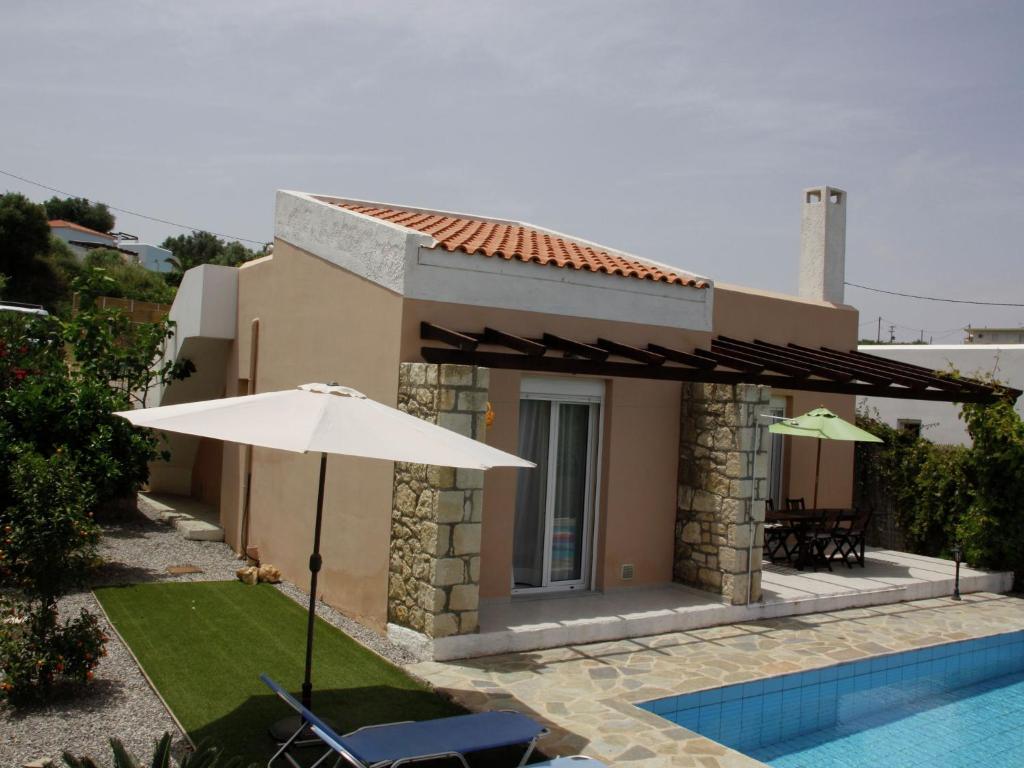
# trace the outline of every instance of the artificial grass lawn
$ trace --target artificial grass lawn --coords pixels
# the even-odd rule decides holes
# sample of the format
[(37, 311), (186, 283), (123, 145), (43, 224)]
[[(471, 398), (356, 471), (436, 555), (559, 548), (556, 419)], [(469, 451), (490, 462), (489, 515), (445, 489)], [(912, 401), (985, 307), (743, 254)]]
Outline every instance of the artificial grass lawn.
[[(303, 675), (307, 611), (268, 585), (248, 586), (238, 582), (197, 582), (193, 583), (157, 583), (97, 589), (95, 593), (109, 617), (194, 742), (208, 740), (223, 747), (226, 753), (264, 764), (275, 748), (267, 733), (268, 724), (293, 712), (264, 686), (258, 677), (263, 671), (298, 697)], [(318, 618), (315, 630), (313, 670), (313, 710), (345, 732), (364, 725), (401, 720), (418, 720), (461, 714), (462, 710)]]

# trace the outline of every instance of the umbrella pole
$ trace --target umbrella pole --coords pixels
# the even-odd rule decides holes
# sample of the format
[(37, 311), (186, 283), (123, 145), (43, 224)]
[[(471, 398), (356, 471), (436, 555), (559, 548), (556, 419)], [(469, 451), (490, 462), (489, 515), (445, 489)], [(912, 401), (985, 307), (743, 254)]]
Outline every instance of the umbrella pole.
[(320, 545), (327, 456), (325, 451), (321, 454), (318, 491), (313, 550), (309, 560), (310, 578), (309, 605), (307, 629), (304, 681), (302, 685), (302, 704), (307, 709), (311, 709), (312, 684), (311, 679), (313, 644), (316, 610), (316, 601), (318, 574), (321, 568), (322, 560), (320, 553)]
[(815, 477), (814, 494), (812, 508), (817, 510), (818, 506), (818, 492), (820, 472), (820, 462), (822, 441), (819, 437), (817, 447)]
[[(304, 680), (301, 690), (302, 705), (307, 709), (311, 709), (312, 687), (311, 679), (313, 644), (318, 574), (322, 563), (320, 547), (327, 453), (321, 453), (317, 507), (315, 523), (313, 550), (309, 562), (310, 574), (309, 608), (308, 613)], [(280, 719), (270, 726), (270, 734), (276, 743), (281, 744), (289, 742), (299, 746), (307, 746), (320, 743), (319, 738), (312, 732), (304, 718), (297, 715)], [(324, 720), (331, 728), (335, 726), (328, 720)]]

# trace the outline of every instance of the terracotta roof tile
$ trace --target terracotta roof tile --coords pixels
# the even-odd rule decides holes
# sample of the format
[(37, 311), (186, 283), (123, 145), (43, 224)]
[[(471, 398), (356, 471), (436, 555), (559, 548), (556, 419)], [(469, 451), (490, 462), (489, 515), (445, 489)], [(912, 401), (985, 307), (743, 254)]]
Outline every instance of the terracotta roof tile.
[(594, 246), (518, 224), (495, 222), (459, 216), (370, 206), (349, 202), (334, 203), (347, 210), (381, 219), (432, 236), (443, 249), (525, 262), (604, 273), (700, 288), (709, 287), (705, 280), (681, 271), (663, 269), (658, 265), (610, 252)]
[(74, 222), (63, 220), (50, 220), (48, 223), (51, 228), (67, 228), (90, 234), (104, 237), (113, 240), (112, 236), (107, 234), (81, 225)]

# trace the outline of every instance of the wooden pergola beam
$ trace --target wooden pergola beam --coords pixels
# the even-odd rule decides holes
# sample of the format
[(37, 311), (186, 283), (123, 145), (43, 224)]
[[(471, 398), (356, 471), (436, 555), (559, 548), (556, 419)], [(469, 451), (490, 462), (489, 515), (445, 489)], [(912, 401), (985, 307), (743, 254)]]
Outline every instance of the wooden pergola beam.
[[(967, 379), (943, 378), (923, 367), (895, 362), (857, 352), (844, 352), (826, 347), (814, 349), (791, 343), (785, 347), (760, 340), (749, 342), (722, 336), (712, 340), (710, 350), (696, 348), (692, 354), (650, 342), (645, 349), (603, 338), (591, 344), (544, 332), (541, 339), (528, 339), (488, 327), (481, 333), (464, 333), (423, 321), (420, 338), (445, 344), (449, 347), (423, 347), (420, 352), (427, 362), (485, 366), (498, 368), (607, 377), (643, 378), (655, 380), (733, 384), (745, 383), (801, 391), (951, 402), (990, 402), (1001, 397), (1017, 398), (1022, 392)], [(506, 347), (516, 353), (480, 351), (479, 344)], [(624, 357), (631, 362), (608, 361), (609, 356)], [(549, 351), (563, 351), (563, 356), (547, 355)]]
[[(618, 377), (670, 381), (733, 384), (752, 384), (790, 390), (935, 401), (950, 401), (950, 393), (936, 390), (913, 390), (908, 388), (859, 383), (803, 379), (775, 375), (746, 373), (741, 371), (710, 370), (677, 366), (654, 366), (636, 363), (602, 362), (585, 359), (490, 352), (465, 352), (454, 348), (424, 347), (420, 351), (426, 363), (471, 365), (502, 369), (595, 376), (605, 378)], [(965, 393), (956, 399), (960, 402), (986, 402), (992, 400), (992, 395), (984, 396), (978, 393)]]
[(549, 333), (544, 333), (542, 337), (542, 343), (550, 349), (554, 349), (593, 360), (601, 361), (606, 360), (610, 353), (608, 350)]
[(647, 349), (656, 354), (660, 355), (673, 362), (687, 365), (704, 370), (714, 369), (718, 365), (715, 361), (678, 350), (653, 343), (648, 343)]
[(484, 332), (475, 336), (481, 343), (507, 347), (522, 353), (532, 355), (542, 355), (547, 351), (547, 347), (543, 344), (489, 327), (485, 327)]
[(597, 344), (600, 348), (608, 350), (611, 354), (633, 360), (650, 365), (663, 365), (667, 358), (663, 355), (647, 350), (601, 338), (599, 338)]
[(421, 339), (437, 341), (445, 343), (464, 351), (471, 351), (476, 349), (478, 345), (478, 340), (468, 335), (458, 332), (427, 322), (421, 322), (420, 333)]
[(852, 372), (840, 369), (831, 365), (823, 365), (796, 354), (789, 350), (762, 342), (745, 342), (725, 337), (718, 337), (712, 344), (719, 342), (732, 348), (749, 350), (763, 356), (767, 359), (805, 369), (811, 375), (838, 381), (850, 381), (856, 379)]

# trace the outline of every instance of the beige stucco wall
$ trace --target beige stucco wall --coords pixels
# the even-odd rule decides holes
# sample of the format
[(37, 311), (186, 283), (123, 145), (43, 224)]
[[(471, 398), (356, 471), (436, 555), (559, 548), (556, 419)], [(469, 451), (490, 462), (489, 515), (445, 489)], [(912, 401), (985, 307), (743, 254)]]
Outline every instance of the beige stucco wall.
[[(680, 383), (630, 379), (606, 380), (601, 476), (597, 514), (598, 522), (596, 588), (607, 589), (671, 582), (677, 465)], [(420, 321), (428, 321), (457, 330), (482, 330), (486, 325), (530, 338), (549, 332), (584, 341), (593, 341), (602, 336), (643, 347), (651, 341), (684, 350), (709, 342), (709, 334), (668, 329), (664, 327), (430, 302), (406, 300), (403, 320), (402, 355), (405, 360), (421, 359)], [(495, 469), (485, 476), (480, 589), (481, 599), (507, 598), (511, 592), (510, 576), (516, 483), (516, 471)], [(487, 433), (487, 443), (511, 452), (517, 451), (520, 372), (492, 369), (490, 397), (496, 420)], [(620, 578), (620, 566), (627, 563), (635, 565), (635, 578), (625, 581)]]
[[(600, 590), (671, 582), (679, 441), (680, 384), (630, 379), (607, 380), (596, 545), (596, 586)], [(477, 331), (489, 326), (530, 338), (549, 332), (586, 342), (601, 336), (642, 347), (653, 342), (688, 351), (696, 345), (707, 347), (713, 334), (675, 330), (662, 327), (406, 299), (402, 324), (402, 360), (420, 360), (420, 321), (428, 321), (451, 329)], [(857, 311), (850, 308), (720, 284), (715, 288), (715, 333), (747, 340), (758, 338), (782, 344), (793, 342), (810, 346), (830, 345), (849, 350), (856, 345)], [(516, 477), (512, 470), (491, 470), (485, 480), (480, 593), (483, 600), (509, 597)], [(506, 451), (516, 451), (520, 372), (492, 370), (490, 396), (496, 419), (487, 436), (487, 442)], [(823, 447), (819, 505), (847, 506), (852, 500), (852, 445), (830, 444)], [(789, 496), (805, 496), (809, 504), (813, 495), (814, 441), (791, 440), (787, 447), (786, 480)], [(778, 390), (795, 415), (823, 404), (847, 420), (854, 418), (854, 397)], [(635, 579), (622, 581), (619, 567), (627, 562), (635, 566)]]
[[(259, 318), (258, 392), (279, 390), (314, 381), (336, 381), (393, 407), (397, 402), (401, 299), (396, 294), (277, 239), (273, 257), (240, 269), (238, 334), (228, 371), (228, 385), (248, 376), (252, 319)], [(393, 471), (391, 462), (331, 456), (328, 465), (321, 550), (324, 563), (319, 585), (324, 601), (380, 630), (385, 626)], [(280, 566), (284, 577), (299, 584), (308, 583), (308, 558), (311, 550), (319, 457), (255, 448), (248, 543), (259, 548), (261, 560)], [(225, 448), (222, 514), (228, 539), (238, 546), (243, 448)]]
[[(710, 344), (711, 334), (636, 324), (406, 299), (278, 239), (273, 257), (243, 267), (239, 275), (238, 335), (227, 366), (227, 394), (239, 394), (248, 374), (252, 319), (260, 321), (257, 391), (281, 389), (312, 381), (331, 380), (354, 387), (385, 403), (396, 404), (399, 362), (421, 361), (420, 322), (425, 320), (458, 330), (480, 330), (487, 325), (531, 338), (548, 331), (587, 342), (601, 336), (643, 347), (651, 341), (684, 350)], [(679, 442), (680, 383), (615, 378), (606, 382), (595, 585), (600, 590), (671, 582)], [(381, 630), (386, 622), (389, 538), (393, 469), (391, 463), (335, 457), (329, 458), (320, 595), (329, 603)], [(259, 548), (262, 560), (279, 565), (287, 579), (305, 584), (315, 502), (317, 459), (255, 448), (249, 543)], [(856, 341), (856, 311), (720, 285), (715, 295), (715, 333), (743, 338), (851, 348)], [(496, 469), (486, 474), (481, 552), (480, 594), (483, 599), (506, 599), (509, 595), (516, 470)], [(492, 369), (489, 396), (497, 419), (487, 433), (487, 443), (514, 453), (517, 447), (520, 372)], [(238, 547), (244, 449), (226, 444), (223, 451), (221, 513), (228, 541)], [(846, 445), (825, 446), (821, 504), (849, 504), (852, 479), (852, 453)], [(812, 496), (813, 441), (795, 441), (787, 453), (790, 495)], [(823, 403), (846, 418), (853, 418), (853, 397), (777, 392), (790, 397), (794, 414)], [(619, 567), (627, 562), (635, 565), (635, 579), (622, 581)]]
[[(714, 318), (715, 333), (743, 340), (759, 339), (784, 346), (791, 342), (810, 347), (828, 346), (845, 351), (856, 350), (859, 313), (851, 306), (830, 304), (719, 283), (716, 287)], [(827, 442), (822, 445), (818, 504), (822, 506), (846, 507), (852, 503), (853, 477), (853, 443)], [(786, 438), (785, 466), (787, 497), (803, 497), (810, 506), (814, 493), (814, 474), (817, 440)], [(821, 405), (845, 419), (852, 421), (855, 417), (855, 396), (798, 391), (773, 390), (772, 395), (788, 397), (787, 415), (798, 415)]]

